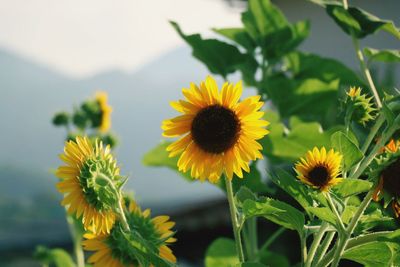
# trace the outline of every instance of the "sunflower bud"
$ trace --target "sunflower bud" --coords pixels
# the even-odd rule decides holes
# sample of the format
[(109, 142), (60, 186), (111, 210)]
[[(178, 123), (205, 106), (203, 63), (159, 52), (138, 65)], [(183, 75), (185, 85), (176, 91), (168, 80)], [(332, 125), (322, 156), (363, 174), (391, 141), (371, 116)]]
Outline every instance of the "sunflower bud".
[(370, 121), (375, 118), (375, 114), (376, 109), (373, 107), (373, 103), (371, 101), (374, 97), (369, 97), (365, 94), (361, 94), (361, 87), (356, 88), (352, 86), (348, 92), (347, 91), (347, 96), (346, 103), (348, 107), (352, 112), (351, 114), (351, 118), (358, 123), (362, 124), (364, 126)]
[(52, 120), (52, 123), (56, 126), (63, 126), (68, 125), (70, 118), (68, 113), (64, 112), (60, 112), (55, 114)]

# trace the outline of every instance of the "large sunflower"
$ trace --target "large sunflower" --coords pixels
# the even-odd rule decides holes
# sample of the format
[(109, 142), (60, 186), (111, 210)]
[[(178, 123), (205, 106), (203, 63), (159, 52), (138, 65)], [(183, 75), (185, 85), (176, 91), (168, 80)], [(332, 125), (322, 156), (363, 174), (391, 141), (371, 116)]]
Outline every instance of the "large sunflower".
[(378, 181), (376, 188), (373, 195), (373, 199), (378, 202), (383, 196), (385, 208), (389, 203), (392, 203), (392, 208), (396, 217), (399, 218), (400, 216), (400, 150), (400, 142), (392, 139), (385, 147), (384, 152), (372, 163), (371, 168), (373, 171), (370, 175), (373, 179)]
[(235, 172), (238, 177), (243, 178), (242, 169), (249, 173), (249, 161), (263, 158), (260, 152), (262, 147), (257, 141), (265, 136), (269, 131), (263, 128), (268, 125), (267, 121), (261, 119), (265, 113), (259, 110), (264, 105), (260, 100), (260, 96), (249, 97), (239, 102), (242, 91), (242, 83), (240, 82), (235, 85), (226, 82), (219, 93), (217, 82), (210, 75), (197, 87), (193, 82), (188, 89), (181, 90), (186, 99), (171, 103), (172, 107), (183, 115), (164, 121), (162, 125), (163, 135), (167, 137), (175, 137), (182, 136), (179, 140), (167, 147), (171, 157), (181, 154), (178, 163), (179, 170), (185, 172), (191, 169), (191, 177), (203, 180), (207, 179), (212, 182), (217, 182), (223, 171), (230, 180)]
[[(127, 216), (127, 221), (131, 229), (130, 233), (123, 232), (121, 225), (118, 221), (110, 234), (98, 236), (91, 234), (85, 234), (86, 240), (82, 243), (85, 250), (94, 251), (87, 261), (95, 267), (106, 267), (111, 266), (115, 267), (132, 266), (140, 266), (140, 258), (150, 262), (154, 267), (157, 263), (151, 261), (151, 257), (145, 253), (150, 253), (145, 245), (155, 247), (158, 255), (162, 259), (172, 263), (176, 263), (176, 259), (168, 245), (176, 241), (176, 239), (172, 237), (174, 233), (170, 230), (176, 223), (169, 221), (169, 216), (159, 216), (151, 218), (149, 209), (142, 211), (138, 205), (132, 200), (129, 206), (129, 213)], [(145, 241), (147, 245), (142, 244), (141, 240)]]
[(327, 152), (324, 146), (320, 149), (314, 147), (312, 151), (308, 151), (304, 158), (301, 158), (295, 165), (295, 170), (297, 174), (297, 178), (308, 185), (319, 189), (323, 191), (327, 191), (330, 187), (340, 182), (343, 179), (338, 177), (340, 173), (340, 168), (342, 157), (338, 152), (336, 152), (332, 149)]
[(107, 93), (103, 92), (97, 92), (96, 95), (96, 100), (100, 108), (100, 113), (101, 117), (100, 121), (99, 130), (102, 132), (107, 132), (111, 126), (111, 117), (112, 107), (108, 105), (107, 101), (108, 97)]
[[(58, 167), (56, 174), (61, 180), (57, 185), (58, 190), (65, 195), (61, 203), (62, 205), (67, 207), (68, 213), (74, 215), (78, 218), (82, 217), (82, 221), (85, 229), (89, 229), (96, 233), (108, 233), (112, 228), (116, 218), (112, 205), (109, 204), (114, 196), (106, 193), (110, 192), (108, 183), (112, 182), (114, 187), (118, 187), (122, 185), (122, 180), (119, 174), (119, 169), (111, 154), (108, 146), (104, 148), (101, 142), (96, 140), (94, 147), (87, 137), (76, 137), (76, 141), (65, 142), (64, 153), (59, 156), (67, 165)], [(104, 177), (107, 177), (108, 182), (104, 185)]]

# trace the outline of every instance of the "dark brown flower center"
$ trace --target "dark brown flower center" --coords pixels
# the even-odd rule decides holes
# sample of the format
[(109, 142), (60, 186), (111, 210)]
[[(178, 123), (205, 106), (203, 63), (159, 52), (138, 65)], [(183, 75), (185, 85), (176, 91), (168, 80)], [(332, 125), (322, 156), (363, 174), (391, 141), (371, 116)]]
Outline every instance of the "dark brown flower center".
[(308, 174), (308, 178), (310, 182), (314, 185), (319, 187), (327, 184), (329, 180), (329, 173), (326, 167), (324, 166), (315, 166)]
[(193, 120), (191, 128), (191, 132), (194, 142), (203, 150), (210, 153), (218, 154), (228, 150), (230, 148), (236, 143), (240, 129), (240, 123), (235, 113), (231, 110), (219, 105), (211, 105), (199, 111)]
[(396, 161), (391, 164), (385, 169), (383, 170), (381, 174), (383, 178), (383, 186), (385, 190), (386, 191), (390, 193), (394, 196), (396, 197), (400, 197), (400, 159), (399, 157)]

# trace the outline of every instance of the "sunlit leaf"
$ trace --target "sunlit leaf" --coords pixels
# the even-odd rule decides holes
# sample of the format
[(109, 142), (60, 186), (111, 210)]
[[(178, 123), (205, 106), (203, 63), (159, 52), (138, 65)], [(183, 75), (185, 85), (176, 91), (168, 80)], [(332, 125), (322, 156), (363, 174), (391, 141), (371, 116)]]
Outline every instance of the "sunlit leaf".
[(235, 266), (239, 264), (238, 257), (236, 251), (235, 243), (233, 240), (226, 238), (219, 238), (214, 241), (208, 248), (206, 253), (205, 262), (205, 267), (230, 267)]
[(383, 242), (371, 242), (358, 246), (354, 247), (345, 251), (343, 255), (343, 259), (348, 259), (370, 267), (375, 266), (388, 266), (392, 258), (392, 252), (390, 248), (387, 243)]
[(217, 29), (213, 29), (213, 31), (233, 41), (249, 51), (253, 51), (256, 47), (256, 43), (254, 41), (244, 28), (215, 28)]
[(305, 209), (311, 213), (318, 217), (320, 219), (327, 222), (331, 223), (332, 225), (336, 225), (337, 223), (336, 218), (332, 211), (329, 208), (325, 207), (309, 207)]
[(353, 195), (357, 195), (361, 193), (366, 192), (372, 187), (372, 183), (368, 181), (364, 180), (356, 179), (343, 179), (340, 183), (333, 187), (332, 189), (335, 194), (341, 198), (346, 198)]

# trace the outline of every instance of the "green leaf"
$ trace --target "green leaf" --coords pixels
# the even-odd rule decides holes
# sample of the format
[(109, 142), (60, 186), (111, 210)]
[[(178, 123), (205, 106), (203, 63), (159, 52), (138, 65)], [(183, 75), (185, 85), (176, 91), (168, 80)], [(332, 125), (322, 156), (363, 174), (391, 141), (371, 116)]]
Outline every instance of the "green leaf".
[(400, 50), (389, 50), (391, 49), (380, 50), (372, 48), (367, 47), (363, 49), (365, 54), (369, 59), (369, 61), (377, 61), (390, 63), (393, 62), (400, 62)]
[(246, 200), (243, 205), (243, 213), (247, 219), (248, 218), (256, 216), (259, 217), (263, 217), (271, 221), (284, 227), (289, 229), (299, 231), (297, 232), (302, 233), (305, 220), (304, 214), (295, 208), (290, 205), (280, 201), (268, 198), (265, 198), (258, 201)]
[(392, 258), (392, 252), (390, 248), (387, 243), (383, 242), (371, 242), (358, 246), (354, 247), (345, 251), (342, 258), (357, 262), (366, 266), (388, 266)]
[[(243, 179), (233, 179), (232, 181), (232, 185), (235, 193), (236, 192), (240, 189), (240, 188), (244, 186), (251, 190), (253, 192), (257, 194), (268, 193), (272, 190), (271, 189), (267, 184), (262, 181), (262, 177), (260, 172), (257, 168), (255, 163), (253, 162), (250, 166), (250, 173), (244, 172), (243, 176), (244, 175)], [(225, 190), (225, 184), (223, 184), (223, 190)]]
[(343, 199), (354, 195), (357, 195), (361, 193), (366, 192), (372, 187), (372, 183), (368, 181), (364, 180), (356, 179), (343, 179), (342, 182), (341, 182), (332, 188), (333, 191), (338, 197)]
[(245, 262), (240, 265), (242, 267), (267, 267), (266, 265), (256, 262)]
[(230, 267), (235, 266), (239, 264), (235, 243), (233, 240), (226, 238), (218, 238), (209, 246), (206, 253), (205, 262), (205, 267)]
[(330, 137), (332, 133), (338, 131), (341, 127), (335, 127), (328, 130), (324, 131), (319, 123), (315, 122), (304, 122), (293, 117), (289, 121), (289, 129), (282, 123), (278, 121), (272, 121), (277, 114), (270, 112), (266, 112), (265, 119), (271, 122), (269, 126), (270, 133), (261, 141), (264, 149), (263, 152), (271, 161), (276, 163), (287, 162), (292, 163), (298, 160), (305, 155), (306, 152), (314, 147), (330, 147)]
[(248, 34), (260, 45), (264, 44), (263, 43), (263, 38), (268, 35), (268, 34), (286, 26), (289, 24), (282, 12), (276, 7), (268, 0), (250, 0), (248, 4), (248, 10), (242, 13), (242, 21)]
[(230, 73), (237, 71), (237, 65), (243, 64), (247, 59), (245, 55), (240, 52), (238, 48), (234, 46), (224, 42), (214, 39), (203, 39), (199, 34), (187, 35), (184, 34), (177, 23), (171, 21), (170, 23), (181, 37), (192, 47), (193, 51), (193, 56), (203, 62), (212, 73), (221, 75), (225, 77)]
[(174, 157), (170, 158), (166, 149), (172, 142), (168, 142), (164, 141), (165, 142), (162, 142), (154, 148), (145, 154), (142, 161), (144, 165), (158, 167), (167, 167), (177, 172), (189, 181), (195, 181), (191, 177), (189, 172), (185, 173), (183, 173), (178, 170), (177, 163), (179, 157)]
[(343, 31), (350, 35), (354, 34), (355, 37), (359, 38), (363, 38), (368, 35), (372, 34), (380, 30), (386, 31), (400, 40), (400, 31), (396, 27), (392, 21), (383, 20), (363, 10), (356, 7), (351, 7), (347, 10), (340, 4), (326, 4), (326, 11), (334, 20), (340, 27)]
[(318, 79), (314, 79), (296, 80), (289, 78), (282, 74), (278, 74), (270, 77), (262, 83), (262, 89), (272, 101), (279, 111), (279, 113), (282, 117), (287, 118), (294, 115), (310, 120), (322, 121), (327, 117), (327, 113), (334, 108), (336, 108), (337, 94), (339, 86), (339, 79), (327, 82), (322, 81)]
[(270, 178), (273, 182), (287, 193), (293, 197), (303, 208), (312, 207), (314, 202), (313, 198), (310, 195), (310, 189), (301, 183), (294, 177), (290, 174), (284, 170), (278, 169), (275, 175), (271, 175)]
[(382, 111), (385, 117), (389, 127), (390, 127), (394, 124), (395, 118), (396, 117), (394, 113), (385, 102), (383, 102)]
[(71, 257), (65, 250), (59, 248), (51, 249), (48, 248), (43, 246), (38, 246), (35, 251), (34, 254), (34, 258), (40, 261), (42, 264), (46, 265), (50, 265), (58, 267), (74, 267), (76, 266)]
[(213, 29), (213, 31), (229, 39), (230, 40), (235, 42), (244, 48), (248, 51), (252, 51), (256, 48), (256, 44), (255, 43), (251, 37), (246, 31), (244, 28), (220, 28), (218, 29)]
[(244, 186), (242, 186), (237, 192), (235, 195), (235, 199), (238, 207), (242, 207), (242, 204), (248, 199), (252, 200), (256, 200), (257, 198), (257, 197), (251, 190)]
[(358, 207), (347, 205), (344, 210), (341, 216), (342, 220), (344, 224), (348, 224), (350, 222), (358, 208)]
[(337, 223), (336, 218), (332, 211), (329, 208), (325, 207), (309, 207), (305, 209), (307, 210), (307, 211), (313, 214), (323, 221), (329, 222), (331, 224), (335, 226)]
[(332, 147), (343, 156), (343, 160), (344, 168), (345, 171), (349, 169), (363, 158), (363, 154), (357, 146), (358, 145), (354, 144), (346, 134), (340, 131), (336, 131), (331, 137), (331, 139)]
[(288, 261), (287, 257), (281, 254), (273, 252), (268, 250), (265, 250), (260, 252), (260, 262), (266, 265), (267, 266), (271, 266), (288, 267), (290, 266), (290, 262)]
[(293, 78), (297, 80), (303, 80), (313, 78), (315, 78), (327, 83), (331, 82), (335, 80), (339, 80), (342, 87), (351, 86), (358, 86), (365, 87), (366, 85), (362, 79), (360, 79), (354, 71), (335, 59), (325, 58), (315, 54), (307, 53), (297, 51), (289, 54), (286, 58), (287, 65), (288, 69), (292, 72)]
[(269, 59), (270, 61), (277, 60), (288, 53), (292, 51), (306, 39), (309, 34), (309, 30), (310, 26), (308, 21), (301, 21), (293, 25), (286, 26), (267, 35), (263, 38), (262, 52), (265, 58)]

